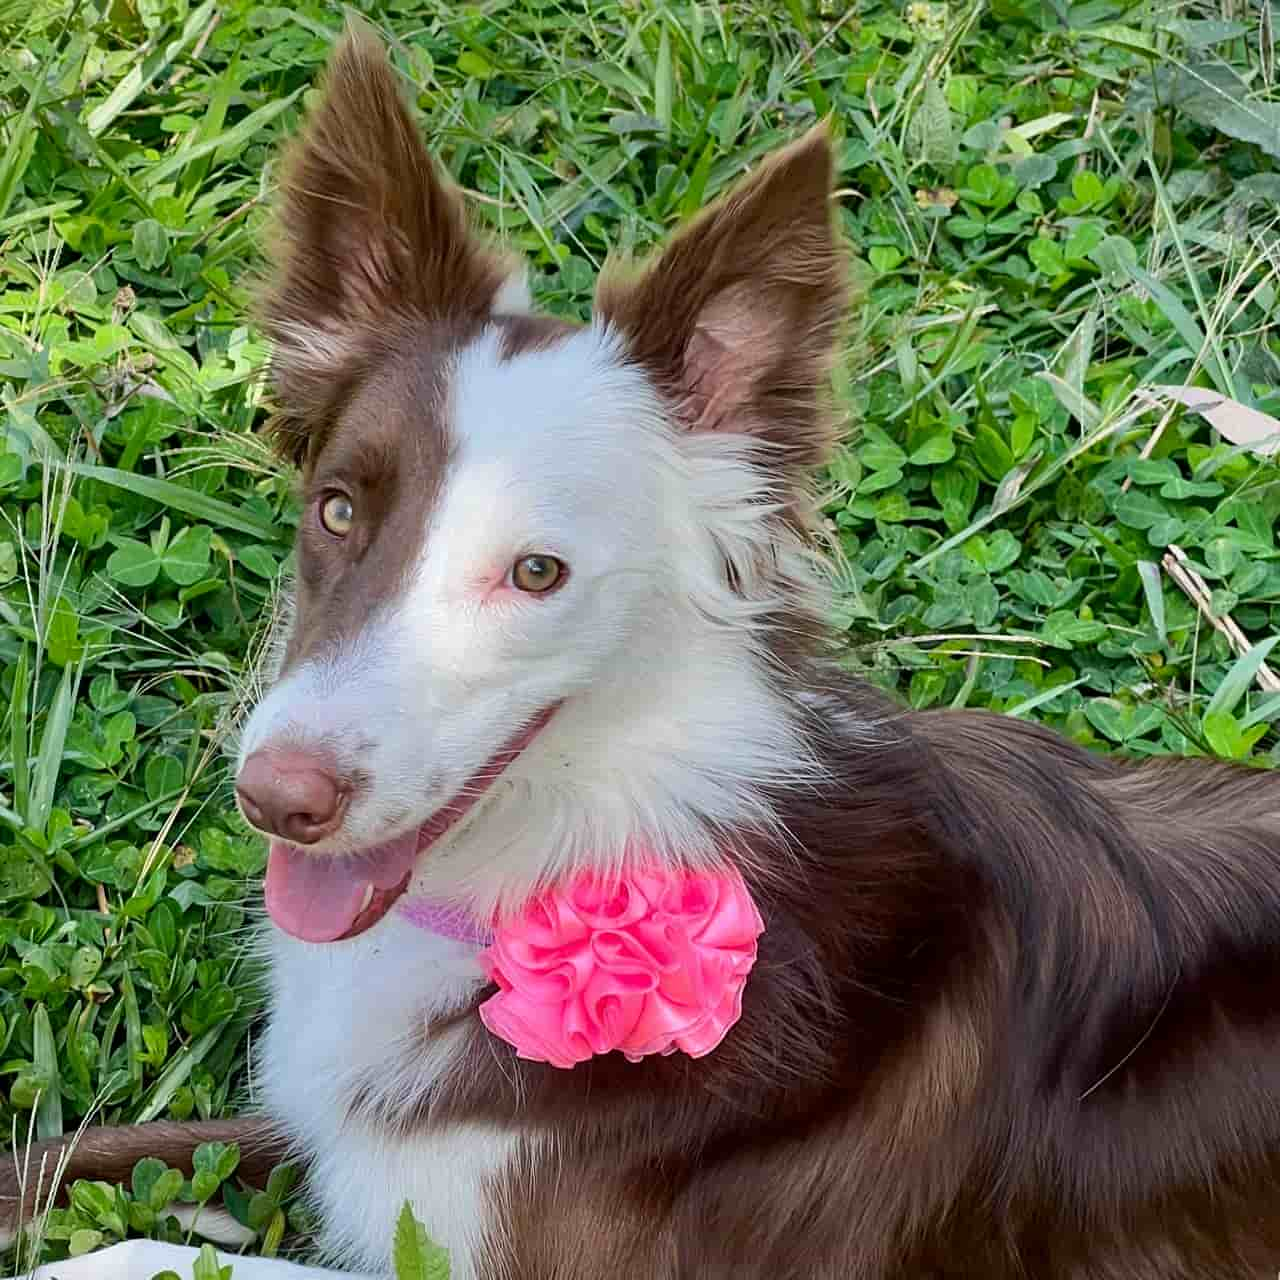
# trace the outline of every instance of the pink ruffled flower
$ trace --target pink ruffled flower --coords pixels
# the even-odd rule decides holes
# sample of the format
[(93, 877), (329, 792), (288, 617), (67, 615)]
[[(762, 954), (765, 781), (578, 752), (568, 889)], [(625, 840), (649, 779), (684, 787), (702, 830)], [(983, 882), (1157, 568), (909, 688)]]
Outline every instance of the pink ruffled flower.
[(604, 879), (594, 872), (535, 898), (520, 915), (496, 928), (492, 945), (480, 954), (481, 965), (500, 990), (480, 1007), (480, 1016), (489, 1031), (512, 1044), (520, 1057), (567, 1069), (598, 1054), (619, 1050), (631, 1061), (680, 1050), (696, 1058), (712, 1052), (740, 1016), (743, 987), (755, 960), (763, 922), (741, 876), (736, 871), (707, 873), (647, 868)]

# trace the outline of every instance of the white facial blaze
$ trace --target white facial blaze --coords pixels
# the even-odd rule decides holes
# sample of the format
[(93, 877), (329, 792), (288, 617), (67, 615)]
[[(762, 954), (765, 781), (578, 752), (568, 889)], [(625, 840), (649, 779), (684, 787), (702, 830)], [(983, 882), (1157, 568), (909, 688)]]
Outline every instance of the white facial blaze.
[[(447, 416), (454, 449), (408, 582), (347, 645), (293, 671), (263, 700), (247, 726), (241, 756), (281, 738), (322, 742), (370, 779), (341, 834), (316, 852), (354, 850), (411, 829), (438, 809), (528, 720), (553, 703), (563, 703), (552, 721), (465, 820), (420, 860), (413, 891), (467, 894), (481, 909), (521, 896), (543, 876), (589, 860), (614, 861), (630, 841), (643, 841), (661, 855), (697, 857), (711, 849), (716, 829), (769, 820), (761, 783), (811, 774), (814, 766), (795, 736), (788, 708), (767, 680), (756, 618), (782, 587), (763, 567), (781, 559), (792, 584), (806, 576), (798, 551), (772, 518), (766, 459), (745, 436), (678, 436), (644, 374), (626, 361), (617, 339), (597, 327), (505, 361), (492, 331), (459, 354), (450, 372)], [(564, 585), (542, 597), (513, 590), (506, 578), (514, 561), (531, 553), (556, 556), (569, 567)]]

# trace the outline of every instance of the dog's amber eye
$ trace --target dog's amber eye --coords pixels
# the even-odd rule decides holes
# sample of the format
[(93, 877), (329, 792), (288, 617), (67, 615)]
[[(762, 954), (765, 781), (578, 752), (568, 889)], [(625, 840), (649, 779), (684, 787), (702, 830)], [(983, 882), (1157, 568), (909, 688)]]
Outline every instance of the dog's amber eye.
[(354, 521), (354, 510), (352, 502), (345, 494), (333, 493), (323, 500), (319, 511), (321, 523), (328, 532), (338, 537), (344, 537), (350, 532)]
[(515, 563), (512, 570), (512, 582), (519, 590), (532, 593), (544, 593), (558, 584), (562, 578), (565, 566), (552, 556), (532, 555), (523, 558)]

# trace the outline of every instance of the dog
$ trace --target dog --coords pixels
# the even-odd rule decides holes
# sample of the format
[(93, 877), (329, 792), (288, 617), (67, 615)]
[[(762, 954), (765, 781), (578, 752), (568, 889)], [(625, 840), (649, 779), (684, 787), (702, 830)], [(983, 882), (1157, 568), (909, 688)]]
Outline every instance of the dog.
[[(909, 712), (845, 672), (829, 632), (811, 478), (834, 442), (823, 395), (846, 303), (844, 257), (832, 210), (833, 145), (821, 126), (769, 158), (640, 268), (606, 270), (587, 326), (535, 312), (520, 267), (468, 228), (460, 196), (433, 168), (375, 37), (347, 33), (286, 172), (263, 325), (274, 344), (275, 439), (303, 476), (295, 603), (277, 678), (245, 724), (236, 785), (245, 817), (273, 841), (267, 883), (272, 1004), (257, 1068), (267, 1120), (90, 1131), (69, 1172), (100, 1177), (147, 1153), (179, 1163), (203, 1136), (242, 1137), (249, 1165), (289, 1149), (305, 1158), (328, 1257), (354, 1274), (388, 1276), (395, 1220), (405, 1200), (451, 1258), (453, 1280), (781, 1280), (1232, 1280), (1280, 1271), (1280, 779), (1268, 772), (1204, 760), (1125, 761), (1091, 754), (1042, 727), (982, 712)], [(495, 987), (472, 938), (409, 919), (413, 902), (463, 903), (474, 919), (501, 919), (573, 873), (621, 874), (638, 844), (663, 866), (740, 874), (764, 923), (735, 1026), (704, 1056), (599, 1054), (568, 1069), (522, 1057), (479, 1016)], [(191, 1249), (130, 1241), (39, 1273), (127, 1280), (190, 1265)], [(236, 1280), (334, 1275), (273, 1260), (234, 1257)]]

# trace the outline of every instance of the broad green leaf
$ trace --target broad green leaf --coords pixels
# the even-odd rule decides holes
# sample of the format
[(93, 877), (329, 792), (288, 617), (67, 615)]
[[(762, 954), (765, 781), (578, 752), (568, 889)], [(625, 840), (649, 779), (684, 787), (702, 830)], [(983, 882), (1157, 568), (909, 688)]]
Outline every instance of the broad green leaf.
[(1184, 40), (1190, 48), (1199, 48), (1234, 40), (1249, 33), (1249, 27), (1242, 22), (1219, 19), (1188, 19), (1176, 18), (1160, 22), (1159, 27)]
[(930, 478), (930, 491), (941, 506), (945, 523), (953, 531), (963, 528), (968, 520), (979, 491), (978, 478), (969, 467), (949, 465), (933, 472)]
[(881, 471), (901, 468), (907, 460), (906, 452), (882, 430), (878, 428), (871, 428), (866, 432), (867, 442), (859, 450), (858, 456), (864, 465), (874, 471)]
[(883, 470), (875, 470), (861, 479), (857, 487), (857, 494), (862, 497), (890, 489), (895, 489), (903, 482), (903, 472), (897, 468)]
[(222, 1266), (219, 1262), (214, 1248), (208, 1244), (203, 1244), (193, 1265), (192, 1274), (193, 1280), (232, 1280), (234, 1273), (233, 1265)]
[(459, 55), (456, 66), (463, 74), (473, 79), (488, 80), (494, 75), (495, 70), (491, 63), (474, 50), (467, 50)]
[(184, 771), (181, 761), (170, 755), (153, 755), (147, 761), (144, 772), (146, 793), (151, 799), (159, 799), (181, 788), (184, 780)]
[(913, 673), (908, 686), (908, 700), (912, 708), (918, 710), (937, 704), (946, 688), (947, 678), (944, 672), (933, 670), (921, 670)]
[(1280, 636), (1272, 636), (1255, 644), (1235, 661), (1207, 705), (1205, 711), (1205, 718), (1216, 715), (1230, 715), (1242, 699), (1269, 655), (1280, 641)]
[(180, 585), (189, 585), (199, 580), (209, 567), (211, 540), (211, 532), (207, 526), (198, 525), (185, 527), (170, 543), (162, 556), (162, 563), (165, 574), (174, 582)]
[(875, 510), (876, 519), (888, 522), (899, 522), (907, 519), (910, 514), (910, 504), (906, 495), (900, 492), (894, 491), (882, 494), (876, 501)]
[(239, 1144), (234, 1142), (228, 1143), (213, 1141), (201, 1144), (195, 1148), (192, 1159), (194, 1170), (212, 1173), (219, 1181), (223, 1181), (231, 1175), (239, 1165), (241, 1154)]
[(154, 271), (160, 268), (168, 257), (169, 245), (168, 234), (163, 226), (154, 219), (144, 219), (134, 224), (132, 241), (135, 258), (143, 268)]
[(1063, 246), (1064, 256), (1069, 263), (1084, 263), (1099, 248), (1104, 237), (1103, 229), (1095, 222), (1086, 222), (1073, 229)]
[(1138, 261), (1137, 249), (1128, 237), (1117, 234), (1111, 234), (1104, 237), (1088, 254), (1089, 259), (1102, 270), (1111, 284), (1122, 284), (1131, 274)]
[(940, 425), (928, 429), (916, 444), (910, 455), (911, 464), (919, 466), (932, 466), (952, 460), (956, 452), (954, 440), (950, 428)]
[(978, 428), (974, 438), (973, 453), (975, 458), (992, 480), (1000, 481), (1013, 466), (1015, 460), (1007, 444), (993, 428), (984, 424)]
[(967, 174), (966, 189), (961, 193), (987, 207), (994, 204), (999, 200), (1002, 185), (999, 171), (992, 165), (983, 163), (975, 166)]
[(1097, 730), (1114, 743), (1123, 743), (1128, 736), (1129, 708), (1111, 698), (1090, 698), (1084, 705), (1085, 716)]
[(397, 1221), (393, 1246), (393, 1264), (397, 1280), (449, 1280), (450, 1271), (448, 1253), (429, 1239), (424, 1227), (414, 1217), (410, 1203), (406, 1200)]
[(1240, 547), (1228, 537), (1220, 536), (1209, 539), (1204, 545), (1204, 565), (1207, 576), (1221, 578), (1229, 576), (1241, 562), (1242, 554)]
[(996, 587), (989, 579), (984, 578), (970, 586), (970, 599), (971, 615), (975, 626), (979, 628), (987, 628), (994, 625), (998, 616), (1000, 607), (1000, 597)]
[(109, 1230), (113, 1235), (122, 1236), (125, 1232), (125, 1224), (119, 1212), (116, 1189), (109, 1183), (102, 1181), (78, 1180), (72, 1185), (70, 1196), (72, 1206), (94, 1223)]
[(868, 260), (877, 273), (886, 274), (896, 269), (904, 261), (904, 257), (900, 250), (892, 246), (879, 245), (871, 247), (868, 251)]
[(1105, 625), (1096, 621), (1081, 619), (1074, 613), (1059, 610), (1048, 614), (1041, 628), (1040, 637), (1048, 644), (1056, 648), (1071, 649), (1074, 645), (1092, 643), (1107, 633)]
[(1028, 571), (1014, 570), (1008, 576), (1008, 582), (1013, 591), (1022, 598), (1036, 604), (1047, 607), (1061, 604), (1063, 595), (1061, 588), (1040, 569)]
[(1134, 482), (1141, 485), (1152, 485), (1161, 484), (1172, 479), (1179, 479), (1181, 474), (1176, 463), (1168, 459), (1156, 460), (1138, 458), (1129, 465), (1129, 473)]
[(150, 545), (132, 539), (122, 540), (108, 559), (106, 567), (108, 574), (117, 582), (126, 587), (139, 588), (151, 585), (159, 575), (163, 558)]
[(1267, 731), (1267, 724), (1259, 724), (1247, 730), (1228, 712), (1218, 711), (1204, 715), (1201, 725), (1202, 731), (1210, 746), (1216, 754), (1226, 759), (1241, 760), (1246, 759), (1254, 745)]
[(1021, 552), (1021, 545), (1016, 537), (1007, 530), (1000, 528), (986, 538), (986, 551), (984, 567), (991, 573), (998, 573), (1016, 562)]
[(1135, 488), (1119, 495), (1114, 508), (1116, 517), (1121, 523), (1136, 529), (1149, 529), (1159, 521), (1166, 519), (1171, 515), (1168, 508), (1157, 498), (1144, 491)]
[(972, 240), (984, 235), (988, 229), (987, 223), (964, 214), (957, 214), (948, 220), (947, 227), (951, 234), (963, 240)]
[(1027, 248), (1027, 253), (1032, 263), (1037, 269), (1050, 278), (1060, 275), (1065, 269), (1065, 260), (1058, 244), (1047, 237), (1041, 236), (1031, 241)]
[(103, 1242), (105, 1238), (104, 1233), (100, 1230), (84, 1228), (79, 1228), (71, 1232), (68, 1242), (68, 1252), (71, 1257), (78, 1257), (96, 1250)]
[(1080, 32), (1080, 37), (1119, 46), (1153, 58), (1161, 56), (1161, 50), (1144, 31), (1134, 27), (1117, 24), (1091, 26)]
[(1180, 476), (1168, 480), (1161, 485), (1159, 492), (1161, 497), (1182, 501), (1195, 497), (1211, 497), (1222, 494), (1223, 486), (1213, 481), (1202, 482), (1190, 481)]
[(83, 946), (76, 950), (69, 965), (68, 974), (73, 987), (82, 990), (91, 983), (101, 969), (102, 963), (102, 953), (97, 947)]
[[(133, 1168), (130, 1185), (134, 1198), (146, 1202), (150, 1202), (152, 1190), (168, 1170), (165, 1162), (154, 1157), (147, 1157), (138, 1161)], [(158, 1209), (165, 1207), (161, 1204), (153, 1206)], [(179, 1187), (182, 1180), (180, 1175)]]

